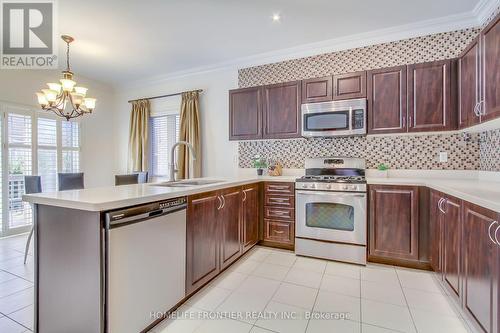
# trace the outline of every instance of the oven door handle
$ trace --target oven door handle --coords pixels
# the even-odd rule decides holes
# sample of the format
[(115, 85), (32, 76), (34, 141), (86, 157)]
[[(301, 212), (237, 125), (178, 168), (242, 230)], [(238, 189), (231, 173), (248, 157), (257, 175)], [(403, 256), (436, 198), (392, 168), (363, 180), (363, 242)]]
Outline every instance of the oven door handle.
[(363, 198), (366, 197), (366, 193), (346, 192), (329, 192), (309, 191), (303, 191), (299, 190), (295, 192), (298, 194), (313, 196), (319, 195), (324, 196), (330, 196), (333, 194), (339, 197), (359, 197)]

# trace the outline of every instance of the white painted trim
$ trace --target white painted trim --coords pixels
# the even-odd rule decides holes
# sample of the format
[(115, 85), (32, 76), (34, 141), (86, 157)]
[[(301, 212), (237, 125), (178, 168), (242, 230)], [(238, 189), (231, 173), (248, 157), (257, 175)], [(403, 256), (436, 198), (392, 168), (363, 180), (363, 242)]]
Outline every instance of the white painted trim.
[(228, 70), (255, 66), (316, 55), (389, 42), (439, 33), (452, 31), (475, 27), (481, 24), (474, 12), (482, 15), (492, 6), (485, 3), (500, 1), (500, 0), (482, 0), (479, 4), (470, 12), (443, 17), (387, 28), (372, 31), (318, 42), (305, 44), (294, 47), (259, 54), (204, 66), (200, 66), (189, 69), (123, 83), (118, 85), (119, 89), (137, 87), (147, 85), (161, 84), (165, 81), (182, 78), (193, 75), (205, 74), (224, 69)]

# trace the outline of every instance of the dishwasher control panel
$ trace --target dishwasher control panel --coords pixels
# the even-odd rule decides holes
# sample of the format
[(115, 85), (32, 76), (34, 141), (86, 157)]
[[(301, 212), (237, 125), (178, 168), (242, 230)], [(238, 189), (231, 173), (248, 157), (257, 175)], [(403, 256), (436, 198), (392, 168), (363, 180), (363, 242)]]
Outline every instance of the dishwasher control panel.
[(179, 197), (181, 198), (170, 199), (172, 200), (163, 201), (159, 202), (159, 209), (162, 209), (169, 208), (186, 204), (186, 197)]

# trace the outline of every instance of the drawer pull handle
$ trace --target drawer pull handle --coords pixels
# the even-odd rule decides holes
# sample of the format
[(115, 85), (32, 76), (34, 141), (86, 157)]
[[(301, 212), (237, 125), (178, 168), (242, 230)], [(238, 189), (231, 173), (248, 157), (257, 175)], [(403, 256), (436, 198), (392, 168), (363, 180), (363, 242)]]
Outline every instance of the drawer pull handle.
[(282, 190), (284, 190), (288, 189), (288, 186), (283, 186), (273, 185), (269, 185), (269, 189)]
[(500, 229), (500, 225), (496, 228), (495, 233), (495, 235), (494, 236), (496, 241), (499, 246), (500, 244), (500, 242), (498, 238), (497, 237), (498, 233)]
[(276, 210), (268, 212), (271, 214), (280, 215), (280, 216), (284, 215), (288, 215), (288, 212), (284, 211), (277, 211)]
[[(492, 222), (489, 227), (488, 230), (488, 235), (490, 239), (493, 243), (498, 244), (493, 238), (491, 232), (492, 227), (493, 225), (499, 223), (496, 221), (492, 221)], [(496, 231), (498, 231), (497, 229)], [(496, 235), (495, 236), (496, 238)]]
[(273, 232), (278, 234), (282, 234), (285, 232), (283, 231), (274, 230)]
[(243, 191), (243, 200), (241, 201), (245, 202), (247, 197), (246, 191)]
[(282, 198), (271, 198), (272, 201), (284, 202), (288, 201), (288, 199)]

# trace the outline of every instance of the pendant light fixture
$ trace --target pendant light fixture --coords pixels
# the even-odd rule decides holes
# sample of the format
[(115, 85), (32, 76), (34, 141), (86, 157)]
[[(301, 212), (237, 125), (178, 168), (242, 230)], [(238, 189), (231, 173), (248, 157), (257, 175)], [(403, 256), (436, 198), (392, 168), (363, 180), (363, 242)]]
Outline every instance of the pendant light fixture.
[(67, 44), (66, 53), (67, 68), (62, 72), (63, 76), (59, 83), (47, 83), (48, 89), (41, 89), (41, 92), (36, 93), (38, 100), (38, 102), (43, 110), (55, 112), (53, 113), (68, 120), (90, 113), (95, 109), (96, 99), (87, 97), (86, 94), (88, 89), (82, 86), (77, 86), (73, 78), (74, 75), (70, 67), (70, 60), (69, 51), (70, 43), (74, 41), (73, 37), (66, 35), (62, 35), (61, 38)]

